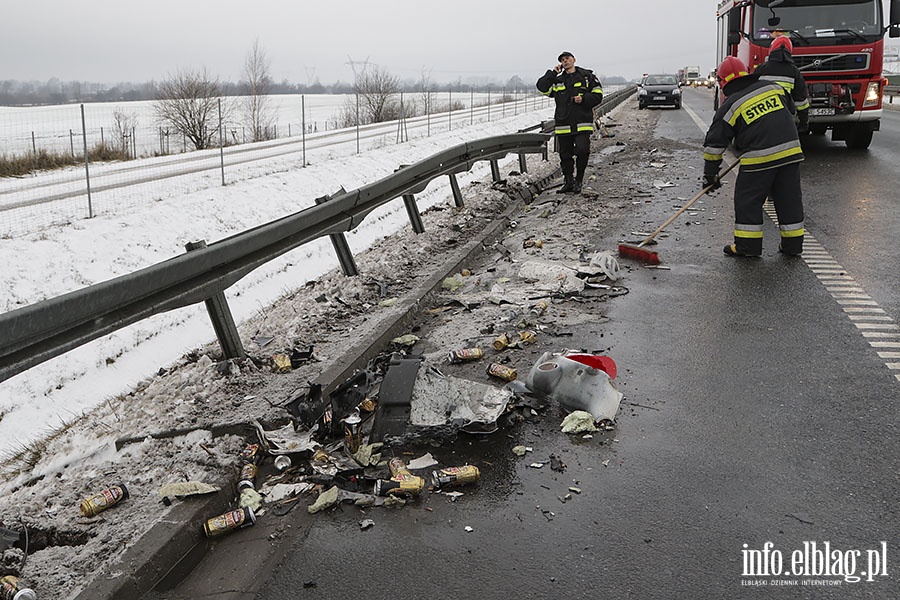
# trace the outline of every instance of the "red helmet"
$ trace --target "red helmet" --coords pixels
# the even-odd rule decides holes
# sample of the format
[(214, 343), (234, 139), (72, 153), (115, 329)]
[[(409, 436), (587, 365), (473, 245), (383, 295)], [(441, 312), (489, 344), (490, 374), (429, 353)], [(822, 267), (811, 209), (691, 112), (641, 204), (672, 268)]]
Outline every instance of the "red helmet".
[(720, 88), (737, 78), (749, 75), (747, 68), (740, 59), (733, 56), (727, 56), (721, 63), (717, 69), (716, 75), (719, 82)]
[(792, 42), (789, 36), (785, 35), (780, 35), (775, 37), (771, 43), (769, 50), (771, 52), (779, 48), (784, 48), (787, 52), (792, 53)]

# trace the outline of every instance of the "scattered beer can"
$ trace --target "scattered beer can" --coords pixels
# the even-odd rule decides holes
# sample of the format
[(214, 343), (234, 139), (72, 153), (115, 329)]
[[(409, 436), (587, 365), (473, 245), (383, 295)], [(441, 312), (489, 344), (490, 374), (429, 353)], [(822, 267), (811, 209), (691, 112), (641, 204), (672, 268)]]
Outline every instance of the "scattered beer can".
[(0, 600), (36, 600), (37, 596), (33, 590), (27, 587), (23, 581), (17, 577), (12, 575), (8, 575), (0, 578)]
[(535, 304), (530, 310), (531, 313), (536, 316), (540, 316), (544, 314), (549, 306), (549, 301), (542, 300)]
[(475, 347), (473, 348), (467, 348), (454, 350), (449, 353), (448, 357), (450, 363), (455, 364), (477, 360), (483, 357), (485, 352), (480, 348)]
[(493, 348), (498, 351), (503, 350), (509, 346), (510, 340), (507, 334), (503, 333), (496, 338), (493, 342)]
[(209, 519), (204, 524), (204, 530), (207, 537), (214, 537), (242, 528), (255, 524), (256, 518), (252, 508), (245, 507), (230, 511)]
[(536, 332), (529, 330), (519, 331), (519, 336), (521, 341), (525, 344), (529, 345), (535, 343), (536, 339)]
[(250, 488), (255, 490), (255, 479), (258, 472), (258, 468), (253, 462), (248, 462), (243, 465), (239, 476), (238, 489)]
[(508, 381), (514, 381), (517, 377), (517, 373), (515, 369), (496, 363), (492, 363), (486, 368), (486, 373), (490, 376), (496, 377)]
[(286, 373), (292, 371), (292, 365), (290, 356), (286, 354), (277, 354), (272, 356), (273, 366), (273, 370), (278, 373)]
[(345, 448), (351, 453), (356, 453), (362, 445), (362, 437), (363, 433), (361, 427), (361, 417), (357, 410), (343, 420), (344, 426), (344, 440)]
[(244, 462), (255, 464), (258, 464), (261, 458), (261, 449), (259, 444), (248, 444), (242, 451), (239, 458)]
[(477, 482), (480, 477), (480, 470), (475, 465), (466, 465), (457, 467), (449, 467), (433, 471), (432, 474), (433, 485), (438, 489), (442, 488), (468, 484)]
[(129, 494), (124, 484), (119, 483), (103, 490), (81, 501), (80, 510), (85, 517), (91, 517), (96, 515), (119, 502), (128, 498)]
[(380, 479), (375, 481), (373, 494), (380, 496), (395, 495), (420, 495), (424, 490), (425, 482), (422, 477), (412, 475), (402, 479), (394, 478), (386, 480)]

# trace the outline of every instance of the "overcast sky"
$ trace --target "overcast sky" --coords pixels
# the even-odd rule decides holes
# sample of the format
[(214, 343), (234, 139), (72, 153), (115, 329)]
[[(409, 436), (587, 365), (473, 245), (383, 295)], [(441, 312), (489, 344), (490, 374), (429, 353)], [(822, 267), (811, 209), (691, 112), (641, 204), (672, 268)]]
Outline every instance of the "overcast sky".
[(108, 83), (158, 81), (179, 70), (204, 68), (222, 80), (239, 81), (244, 61), (256, 38), (268, 56), (273, 79), (298, 83), (352, 81), (351, 61), (376, 63), (402, 79), (419, 80), (424, 73), (431, 81), (444, 82), (482, 78), (504, 81), (515, 74), (527, 81), (536, 80), (565, 49), (576, 55), (578, 64), (606, 76), (621, 75), (630, 79), (648, 71), (673, 71), (686, 65), (698, 65), (705, 71), (715, 67), (715, 1), (674, 2), (670, 0), (549, 2), (532, 0), (372, 1), (313, 2), (294, 0), (157, 0), (137, 3), (118, 0), (4, 0), (0, 22), (0, 79), (45, 81), (50, 78)]

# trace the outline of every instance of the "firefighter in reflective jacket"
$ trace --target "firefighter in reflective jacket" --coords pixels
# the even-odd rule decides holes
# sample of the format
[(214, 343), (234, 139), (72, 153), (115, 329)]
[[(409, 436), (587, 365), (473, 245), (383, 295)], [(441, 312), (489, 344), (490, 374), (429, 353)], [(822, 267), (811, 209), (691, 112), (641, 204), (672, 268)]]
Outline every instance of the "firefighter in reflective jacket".
[(800, 178), (800, 163), (804, 158), (792, 114), (792, 100), (778, 84), (760, 80), (754, 75), (749, 75), (745, 65), (735, 57), (729, 56), (724, 59), (717, 71), (717, 78), (725, 98), (715, 115), (704, 140), (704, 186), (715, 190), (722, 185), (717, 176), (724, 152), (732, 142), (740, 163), (734, 194), (735, 225), (733, 242), (724, 247), (724, 254), (731, 256), (759, 257), (762, 252), (763, 224), (763, 205), (767, 197), (771, 197), (776, 211), (781, 237), (779, 252), (793, 256), (803, 253), (804, 219)]
[(782, 86), (791, 97), (797, 110), (797, 114), (799, 122), (797, 131), (804, 132), (808, 131), (808, 111), (810, 104), (806, 83), (799, 69), (794, 62), (792, 56), (792, 41), (787, 35), (778, 35), (771, 43), (768, 57), (766, 62), (755, 68), (754, 73), (761, 80), (774, 82)]
[(601, 84), (593, 71), (575, 66), (575, 57), (569, 52), (564, 52), (558, 56), (559, 64), (549, 70), (537, 81), (536, 86), (541, 93), (554, 98), (556, 105), (554, 117), (555, 123), (555, 132), (560, 158), (560, 164), (565, 180), (559, 193), (580, 193), (585, 172), (589, 158), (591, 134), (594, 130), (594, 121), (593, 108), (600, 104), (603, 94)]

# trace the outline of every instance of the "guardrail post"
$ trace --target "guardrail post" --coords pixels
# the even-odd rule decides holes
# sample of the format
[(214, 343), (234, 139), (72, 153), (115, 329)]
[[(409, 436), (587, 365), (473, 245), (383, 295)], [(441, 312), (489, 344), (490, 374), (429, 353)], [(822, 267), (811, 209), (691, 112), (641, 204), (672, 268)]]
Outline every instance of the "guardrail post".
[(424, 233), (425, 229), (416, 203), (414, 194), (407, 194), (402, 196), (413, 230), (417, 234)]
[[(329, 235), (343, 272), (345, 276), (350, 277), (358, 275), (358, 269), (348, 243), (343, 233), (333, 233)], [(316, 206), (322, 204), (332, 199), (332, 195), (326, 195), (315, 199)], [(338, 193), (346, 193), (342, 187)]]
[(527, 173), (527, 168), (526, 155), (521, 153), (518, 155), (519, 165), (519, 169), (521, 173)]
[(451, 189), (452, 190), (455, 206), (460, 207), (464, 207), (464, 202), (457, 179), (455, 174), (451, 173), (449, 176)]
[(498, 159), (490, 159), (490, 164), (493, 182), (497, 183), (501, 181)]
[[(246, 356), (231, 312), (223, 291), (204, 301), (217, 337), (226, 359), (242, 358)], [(190, 242), (185, 245), (186, 250), (190, 252), (208, 247), (205, 240)]]

